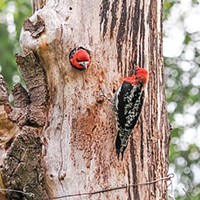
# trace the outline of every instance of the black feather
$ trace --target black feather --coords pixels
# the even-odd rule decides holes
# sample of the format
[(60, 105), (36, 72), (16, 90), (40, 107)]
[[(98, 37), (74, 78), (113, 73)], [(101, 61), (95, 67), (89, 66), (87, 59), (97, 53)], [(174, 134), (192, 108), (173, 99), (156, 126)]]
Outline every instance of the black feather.
[(75, 48), (71, 51), (69, 55), (69, 59), (72, 59), (76, 51), (80, 50), (81, 49), (86, 50), (84, 51), (88, 51), (87, 52), (90, 56), (90, 51), (87, 49), (83, 47), (77, 47)]
[(126, 148), (128, 143), (129, 137), (133, 129), (136, 124), (142, 108), (144, 97), (144, 92), (142, 88), (142, 85), (134, 85), (128, 82), (123, 82), (122, 86), (118, 89), (115, 95), (114, 101), (115, 103), (114, 108), (117, 118), (118, 133), (116, 139), (116, 144), (115, 142), (116, 148), (116, 152), (119, 159), (120, 152), (123, 160), (124, 149), (125, 150)]

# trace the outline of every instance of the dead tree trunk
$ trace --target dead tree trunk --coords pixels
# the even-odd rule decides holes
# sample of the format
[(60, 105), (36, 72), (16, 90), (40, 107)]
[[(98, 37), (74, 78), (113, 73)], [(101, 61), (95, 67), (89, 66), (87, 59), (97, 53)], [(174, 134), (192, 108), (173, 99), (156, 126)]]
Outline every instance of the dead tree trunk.
[[(3, 81), (1, 85), (2, 98), (0, 102), (3, 107), (2, 115), (7, 124), (11, 122), (11, 127), (4, 127), (6, 123), (1, 123), (0, 129), (5, 130), (3, 136), (9, 135), (6, 140), (6, 154), (3, 164), (2, 175), (5, 187), (24, 192), (7, 191), (8, 199), (53, 199), (57, 197), (76, 199), (132, 199), (136, 200), (161, 199), (167, 199), (167, 179), (160, 180), (167, 176), (168, 164), (169, 131), (165, 106), (165, 98), (163, 74), (162, 43), (162, 0), (142, 1), (138, 0), (130, 1), (107, 0), (79, 1), (52, 0), (44, 1), (33, 0), (35, 14), (24, 22), (20, 40), (23, 51), (23, 55), (17, 55), (17, 63), (26, 83), (28, 92), (20, 85), (15, 86), (13, 93), (15, 102), (14, 109), (9, 105)], [(111, 98), (120, 84), (121, 77), (128, 75), (133, 63), (148, 69), (150, 76), (142, 113), (125, 152), (123, 161), (117, 159), (115, 150), (116, 124), (111, 103), (100, 96), (102, 90)], [(68, 57), (71, 50), (79, 46), (87, 47), (92, 53), (92, 63), (87, 70), (79, 71), (71, 67)], [(14, 130), (11, 135), (10, 129)], [(146, 184), (136, 185), (142, 183)]]

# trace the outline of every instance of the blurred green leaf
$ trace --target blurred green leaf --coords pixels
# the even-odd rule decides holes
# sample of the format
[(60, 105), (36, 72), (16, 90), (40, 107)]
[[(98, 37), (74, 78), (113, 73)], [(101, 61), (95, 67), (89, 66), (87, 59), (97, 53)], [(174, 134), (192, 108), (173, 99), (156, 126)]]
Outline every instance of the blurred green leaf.
[(165, 0), (164, 2), (164, 6), (163, 17), (165, 21), (170, 13), (171, 8), (172, 8), (176, 1), (174, 0)]
[(191, 40), (191, 39), (188, 33), (185, 38), (184, 43), (187, 45)]
[(24, 19), (29, 16), (31, 16), (31, 8), (30, 1), (24, 0), (19, 1), (3, 0), (4, 1), (0, 1), (0, 38), (1, 45), (0, 46), (0, 66), (1, 72), (5, 79), (8, 84), (9, 90), (11, 90), (13, 83), (13, 78), (12, 80), (13, 75), (17, 75), (20, 76), (17, 69), (15, 59), (15, 53), (19, 51), (20, 48), (19, 43), (19, 38)]
[[(192, 130), (198, 127), (200, 123), (200, 111), (199, 94), (200, 88), (197, 77), (200, 72), (200, 51), (197, 45), (200, 37), (200, 32), (190, 33), (189, 34), (185, 28), (185, 37), (183, 43), (184, 47), (181, 56), (174, 58), (165, 58), (164, 61), (165, 65), (166, 87), (167, 98), (168, 106), (172, 105), (169, 114), (169, 120), (173, 128), (170, 135), (171, 137), (169, 160), (177, 176), (178, 182), (186, 191), (185, 193), (182, 188), (175, 188), (175, 199), (178, 200), (199, 200), (200, 194), (200, 183), (196, 182), (195, 175), (196, 177), (200, 170), (200, 151), (195, 140), (192, 143), (183, 138), (186, 130), (189, 136), (190, 131), (193, 138)], [(164, 20), (167, 21), (174, 6), (178, 6), (181, 4), (177, 1), (164, 1)], [(179, 23), (185, 24), (184, 22), (186, 15), (183, 11), (183, 15), (179, 15)], [(177, 116), (182, 116), (183, 119), (179, 119), (179, 121), (183, 120), (183, 123), (177, 124)], [(195, 119), (189, 123), (190, 119), (186, 117), (186, 115), (191, 116)], [(198, 3), (196, 1), (191, 3), (191, 7)], [(194, 59), (187, 56), (189, 51), (189, 55), (194, 55)], [(174, 19), (170, 19), (172, 23)], [(185, 64), (183, 68), (183, 63)]]

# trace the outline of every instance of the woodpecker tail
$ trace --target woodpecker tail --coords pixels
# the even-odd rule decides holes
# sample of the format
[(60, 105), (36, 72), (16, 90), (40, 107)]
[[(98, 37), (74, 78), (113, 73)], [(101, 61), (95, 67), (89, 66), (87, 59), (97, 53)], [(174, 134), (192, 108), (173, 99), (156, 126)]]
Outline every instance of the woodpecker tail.
[(116, 144), (116, 152), (118, 160), (119, 160), (120, 154), (121, 152), (122, 161), (123, 159), (123, 157), (124, 151), (126, 147), (124, 148), (121, 147), (121, 140), (119, 135), (119, 131), (116, 138), (115, 146)]
[(116, 153), (119, 161), (119, 159), (121, 153), (121, 157), (122, 161), (123, 159), (124, 152), (128, 144), (129, 137), (131, 133), (131, 130), (119, 130), (117, 135), (115, 144), (116, 146)]

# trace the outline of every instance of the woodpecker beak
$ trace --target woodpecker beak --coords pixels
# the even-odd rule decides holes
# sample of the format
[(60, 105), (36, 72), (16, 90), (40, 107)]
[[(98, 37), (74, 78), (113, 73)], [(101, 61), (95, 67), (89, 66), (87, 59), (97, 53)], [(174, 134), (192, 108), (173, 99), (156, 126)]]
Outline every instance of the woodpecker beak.
[(137, 72), (134, 68), (133, 70), (133, 74), (136, 75)]
[(82, 61), (78, 63), (81, 65), (86, 69), (87, 69), (89, 61)]

